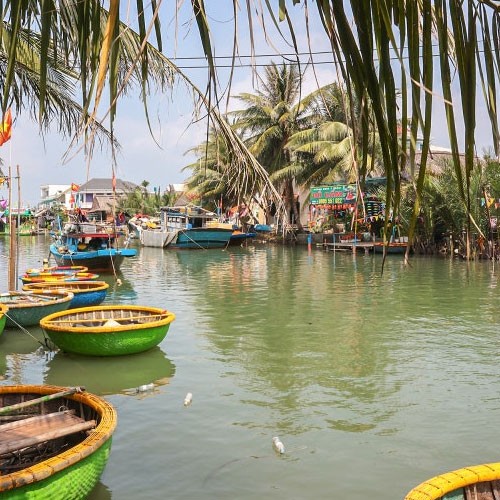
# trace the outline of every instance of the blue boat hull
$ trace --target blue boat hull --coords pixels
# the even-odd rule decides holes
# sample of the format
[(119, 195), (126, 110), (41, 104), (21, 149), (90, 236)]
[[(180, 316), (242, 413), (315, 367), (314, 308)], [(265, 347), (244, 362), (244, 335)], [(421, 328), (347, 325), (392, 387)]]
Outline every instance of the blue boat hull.
[(222, 248), (226, 247), (229, 243), (232, 233), (232, 229), (214, 228), (193, 228), (180, 231), (179, 232), (176, 239), (168, 245), (169, 248), (188, 249), (199, 249)]
[(86, 266), (90, 271), (117, 271), (120, 267), (125, 257), (131, 257), (136, 255), (137, 249), (121, 249), (117, 250), (112, 248), (92, 251), (87, 251), (67, 253), (60, 253), (56, 244), (50, 244), (50, 252), (59, 266), (78, 265)]
[(74, 293), (74, 297), (70, 303), (69, 309), (98, 305), (102, 303), (106, 297), (107, 289), (102, 291), (94, 291), (82, 292)]

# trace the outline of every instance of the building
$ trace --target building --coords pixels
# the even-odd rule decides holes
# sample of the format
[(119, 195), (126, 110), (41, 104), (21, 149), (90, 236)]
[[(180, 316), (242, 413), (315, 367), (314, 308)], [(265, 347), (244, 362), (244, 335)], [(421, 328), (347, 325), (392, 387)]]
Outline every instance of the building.
[(55, 205), (61, 206), (69, 210), (71, 207), (71, 185), (67, 184), (60, 185), (58, 184), (48, 184), (40, 186), (40, 197), (39, 210), (43, 210), (51, 207)]
[[(112, 178), (95, 178), (79, 186), (77, 191), (73, 193), (74, 199), (74, 206), (86, 211), (91, 210), (94, 206), (94, 199), (98, 197), (103, 198), (111, 198), (114, 196), (112, 182)], [(116, 179), (115, 196), (118, 198), (135, 190), (138, 186), (132, 182)]]

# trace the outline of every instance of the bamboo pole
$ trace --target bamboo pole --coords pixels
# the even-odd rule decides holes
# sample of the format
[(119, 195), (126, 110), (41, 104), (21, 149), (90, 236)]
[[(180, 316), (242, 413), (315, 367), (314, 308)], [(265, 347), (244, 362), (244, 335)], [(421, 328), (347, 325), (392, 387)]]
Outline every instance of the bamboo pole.
[(82, 392), (86, 389), (83, 387), (73, 387), (67, 390), (44, 396), (20, 403), (0, 408), (0, 415), (3, 415), (12, 411), (16, 411), (16, 410), (31, 406), (55, 399), (67, 396), (72, 395), (78, 392)]
[(10, 238), (9, 243), (9, 262), (8, 285), (9, 290), (15, 290), (17, 281), (16, 276), (16, 238), (17, 234), (15, 217), (13, 217), (12, 210), (12, 170), (9, 165), (8, 185), (9, 211), (9, 233)]

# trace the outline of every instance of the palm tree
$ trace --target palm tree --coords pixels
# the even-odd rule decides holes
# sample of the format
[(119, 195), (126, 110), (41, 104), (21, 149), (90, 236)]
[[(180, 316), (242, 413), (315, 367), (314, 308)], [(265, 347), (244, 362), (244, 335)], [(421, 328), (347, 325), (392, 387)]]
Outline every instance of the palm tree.
[(244, 109), (232, 113), (235, 117), (234, 129), (241, 133), (250, 151), (266, 169), (270, 177), (278, 186), (282, 193), (289, 220), (293, 217), (299, 229), (302, 229), (294, 194), (294, 181), (297, 165), (292, 162), (290, 151), (286, 146), (293, 134), (309, 125), (311, 118), (310, 113), (312, 100), (307, 98), (300, 100), (301, 85), (302, 77), (297, 66), (284, 64), (280, 66), (273, 63), (265, 69), (264, 77), (260, 79), (260, 89), (254, 94), (244, 93), (236, 97), (248, 106)]
[[(412, 221), (418, 216), (429, 147), (434, 102), (444, 103), (458, 190), (465, 205), (470, 212), (470, 180), (474, 168), (477, 89), (480, 84), (491, 124), (491, 135), (496, 156), (500, 155), (500, 138), (497, 109), (497, 86), (500, 70), (497, 39), (498, 17), (498, 2), (493, 0), (422, 0), (412, 1), (390, 0), (321, 0), (314, 3), (331, 47), (336, 66), (351, 99), (354, 95), (361, 104), (360, 144), (368, 144), (370, 129), (368, 107), (372, 110), (380, 139), (382, 159), (386, 169), (388, 209), (398, 208), (400, 199), (401, 173), (408, 163), (415, 174), (416, 198)], [(4, 52), (8, 57), (3, 90), (2, 108), (5, 113), (11, 99), (15, 66), (19, 58), (18, 47), (21, 29), (37, 27), (40, 34), (40, 69), (41, 91), (38, 97), (40, 109), (44, 109), (47, 99), (45, 89), (49, 70), (47, 63), (50, 50), (62, 55), (68, 63), (78, 68), (83, 110), (95, 116), (106, 85), (109, 89), (111, 131), (119, 97), (130, 81), (139, 83), (142, 97), (146, 103), (149, 82), (162, 76), (150, 40), (150, 33), (156, 33), (157, 52), (162, 53), (159, 2), (153, 2), (151, 15), (147, 26), (143, 2), (137, 1), (138, 35), (134, 43), (124, 45), (124, 32), (120, 28), (120, 0), (109, 0), (109, 13), (103, 9), (104, 0), (67, 0), (59, 2), (25, 2), (6, 0), (3, 4), (4, 19), (12, 28), (12, 35), (6, 43)], [(227, 173), (229, 181), (242, 168), (272, 190), (265, 173), (226, 123), (211, 99), (197, 89), (197, 94), (206, 106), (213, 122), (237, 158)], [(252, 26), (262, 19), (265, 10), (271, 23), (284, 21), (291, 31), (291, 38), (298, 52), (296, 30), (309, 28), (309, 2), (296, 2), (304, 11), (304, 23), (291, 17), (285, 0), (278, 0), (279, 17), (275, 15), (272, 2), (258, 2), (246, 9), (251, 44), (253, 40)], [(217, 85), (215, 60), (208, 17), (203, 0), (192, 0), (191, 6), (209, 68), (211, 90)], [(454, 116), (457, 112), (463, 116), (465, 163), (460, 162), (458, 134)], [(420, 167), (415, 169), (415, 144), (419, 128), (424, 133)], [(237, 44), (239, 3), (233, 0), (235, 52)], [(193, 85), (171, 61), (163, 60), (163, 67), (168, 66), (188, 84)], [(398, 119), (405, 123), (412, 116), (409, 133), (404, 129), (402, 141), (398, 134)], [(458, 94), (452, 91), (454, 74), (461, 90)], [(435, 89), (435, 73), (440, 75), (440, 89)], [(369, 158), (365, 155), (360, 169), (364, 169)]]

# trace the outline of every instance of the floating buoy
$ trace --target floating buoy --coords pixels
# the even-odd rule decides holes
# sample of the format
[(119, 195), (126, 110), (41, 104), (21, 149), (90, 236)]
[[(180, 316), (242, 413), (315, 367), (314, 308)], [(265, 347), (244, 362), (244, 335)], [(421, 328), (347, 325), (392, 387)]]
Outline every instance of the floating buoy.
[(277, 452), (281, 454), (285, 453), (285, 449), (284, 445), (279, 438), (278, 436), (272, 438), (273, 447), (275, 450)]
[(184, 406), (189, 406), (191, 404), (193, 396), (192, 393), (188, 392), (184, 400)]

